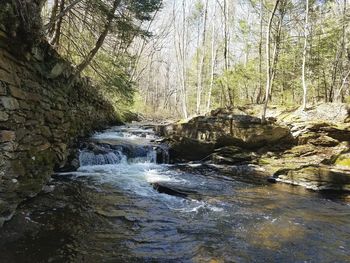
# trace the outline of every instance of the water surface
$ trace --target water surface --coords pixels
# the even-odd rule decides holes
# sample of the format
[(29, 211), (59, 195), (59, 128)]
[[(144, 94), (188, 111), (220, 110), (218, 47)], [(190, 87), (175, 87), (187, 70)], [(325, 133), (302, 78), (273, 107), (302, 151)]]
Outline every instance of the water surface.
[[(106, 152), (99, 152), (83, 149), (80, 158), (81, 166), (78, 171), (55, 175), (46, 192), (24, 203), (12, 221), (8, 222), (0, 232), (0, 262), (270, 262), (350, 262), (350, 208), (348, 200), (305, 190), (301, 188), (276, 184), (255, 183), (237, 178), (231, 178), (214, 167), (196, 164), (169, 165), (156, 163), (157, 155), (154, 141), (156, 138), (151, 130), (138, 127), (117, 127), (94, 136), (92, 140), (102, 145)], [(156, 183), (180, 191), (187, 196), (180, 197), (158, 192), (152, 185)]]

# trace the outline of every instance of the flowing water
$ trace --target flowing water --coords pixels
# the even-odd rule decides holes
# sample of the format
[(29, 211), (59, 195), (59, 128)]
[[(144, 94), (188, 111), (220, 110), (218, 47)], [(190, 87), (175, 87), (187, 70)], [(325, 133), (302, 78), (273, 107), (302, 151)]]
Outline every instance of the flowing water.
[(348, 199), (307, 191), (301, 188), (274, 184), (261, 184), (229, 177), (214, 166), (198, 164), (186, 164), (170, 165), (165, 163), (168, 159), (166, 148), (158, 146), (152, 130), (136, 127), (116, 127), (92, 137), (95, 146), (87, 146), (80, 151), (80, 168), (74, 172), (56, 174), (45, 192), (21, 205), (15, 217), (0, 230), (0, 262), (212, 262), (350, 262), (350, 208)]

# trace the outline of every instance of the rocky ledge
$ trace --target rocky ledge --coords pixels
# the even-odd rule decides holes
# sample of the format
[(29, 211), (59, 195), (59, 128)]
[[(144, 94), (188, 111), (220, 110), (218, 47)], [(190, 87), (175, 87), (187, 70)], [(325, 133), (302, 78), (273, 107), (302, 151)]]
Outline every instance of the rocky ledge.
[[(279, 182), (302, 186), (314, 190), (327, 190), (350, 191), (350, 128), (348, 108), (345, 104), (320, 104), (305, 112), (287, 109), (283, 110), (270, 109), (268, 113), (270, 117), (267, 124), (261, 124), (261, 120), (253, 115), (260, 110), (256, 106), (241, 108), (232, 110), (218, 109), (205, 116), (198, 116), (188, 121), (158, 126), (157, 130), (159, 134), (166, 137), (165, 141), (170, 145), (170, 158), (172, 162), (199, 161), (212, 164), (223, 165), (230, 167), (254, 167), (254, 169), (248, 169), (245, 175), (240, 173), (241, 177), (250, 177), (253, 172), (271, 182)], [(232, 176), (238, 175), (232, 171)], [(237, 169), (228, 169), (234, 171)]]

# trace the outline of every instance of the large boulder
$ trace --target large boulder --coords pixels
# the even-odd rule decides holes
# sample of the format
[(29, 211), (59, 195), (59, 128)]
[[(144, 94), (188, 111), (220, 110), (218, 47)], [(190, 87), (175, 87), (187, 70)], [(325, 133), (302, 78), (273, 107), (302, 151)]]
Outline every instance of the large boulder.
[(214, 151), (215, 147), (214, 143), (201, 141), (185, 137), (171, 136), (165, 141), (169, 146), (169, 151), (170, 161), (173, 162), (196, 161), (201, 160), (208, 156)]
[(226, 114), (228, 115), (206, 116), (195, 117), (187, 122), (167, 125), (158, 127), (157, 129), (161, 136), (170, 136), (175, 135), (200, 141), (214, 143), (216, 148), (233, 145), (248, 149), (256, 149), (268, 145), (279, 144), (285, 142), (292, 143), (292, 137), (289, 128), (272, 122), (262, 124), (260, 119), (258, 118), (247, 115), (238, 115)]
[(241, 148), (234, 146), (227, 146), (215, 150), (213, 154), (212, 153), (208, 159), (213, 163), (218, 164), (234, 165), (241, 164), (243, 164), (252, 163), (255, 158), (256, 158), (256, 154), (252, 153), (253, 152), (246, 151)]
[(278, 176), (277, 181), (291, 184), (303, 186), (309, 189), (316, 190), (329, 190), (346, 191), (350, 191), (350, 169), (340, 168), (324, 165), (307, 165), (309, 166), (302, 167), (298, 169), (292, 170)]
[(258, 163), (263, 167), (267, 175), (268, 176), (272, 176), (279, 182), (302, 186), (314, 190), (339, 190), (346, 191), (350, 190), (350, 172), (349, 167), (346, 167), (349, 155), (343, 153), (348, 151), (348, 146), (346, 142), (337, 144), (337, 146), (322, 146), (309, 143), (292, 147), (292, 148), (281, 153), (269, 154), (262, 155)]

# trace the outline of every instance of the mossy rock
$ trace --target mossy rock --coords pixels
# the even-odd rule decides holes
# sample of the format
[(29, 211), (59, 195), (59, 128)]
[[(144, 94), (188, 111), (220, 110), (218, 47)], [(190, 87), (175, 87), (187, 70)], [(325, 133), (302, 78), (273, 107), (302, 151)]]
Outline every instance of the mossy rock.
[(298, 157), (302, 156), (306, 154), (310, 154), (315, 152), (316, 148), (315, 146), (308, 144), (302, 144), (304, 145), (300, 145), (296, 146), (285, 152), (288, 155), (294, 157)]
[(227, 146), (229, 147), (225, 147), (218, 149), (216, 149), (214, 153), (210, 157), (213, 162), (217, 164), (226, 164), (230, 165), (241, 164), (243, 163), (252, 161), (255, 157), (253, 153), (249, 152), (246, 152), (242, 149), (238, 147), (234, 146)]
[(337, 159), (335, 162), (335, 165), (340, 166), (350, 167), (350, 153), (344, 153), (346, 154), (341, 154)]
[(277, 181), (286, 183), (294, 185), (298, 185), (303, 186), (309, 189), (316, 190), (327, 190), (346, 191), (350, 191), (350, 170), (346, 169), (339, 168), (335, 168), (331, 166), (317, 165), (309, 165), (298, 169), (287, 171), (283, 173), (278, 174)]

